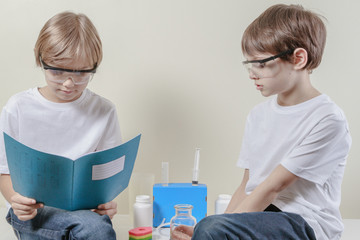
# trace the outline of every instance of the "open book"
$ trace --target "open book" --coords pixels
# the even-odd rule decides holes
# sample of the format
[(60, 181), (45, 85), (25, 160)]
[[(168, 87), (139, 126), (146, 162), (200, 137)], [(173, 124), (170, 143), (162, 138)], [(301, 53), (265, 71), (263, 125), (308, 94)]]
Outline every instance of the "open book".
[(9, 169), (14, 190), (20, 194), (27, 197), (33, 198), (46, 205), (67, 210), (93, 209), (99, 205), (113, 200), (118, 195), (128, 186), (138, 150), (141, 134), (131, 140), (116, 147), (106, 150), (87, 154), (75, 160), (60, 156), (41, 152), (26, 146), (4, 133), (4, 138)]

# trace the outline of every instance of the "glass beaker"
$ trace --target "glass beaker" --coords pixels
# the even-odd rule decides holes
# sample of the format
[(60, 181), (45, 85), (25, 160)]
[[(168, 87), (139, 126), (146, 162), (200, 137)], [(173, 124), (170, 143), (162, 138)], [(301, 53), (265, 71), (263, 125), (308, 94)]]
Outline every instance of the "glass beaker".
[(193, 206), (189, 204), (179, 204), (174, 206), (175, 210), (175, 216), (173, 217), (172, 218), (170, 222), (170, 231), (173, 232), (175, 228), (181, 225), (183, 225), (193, 227), (196, 225), (196, 219), (192, 216), (192, 212)]

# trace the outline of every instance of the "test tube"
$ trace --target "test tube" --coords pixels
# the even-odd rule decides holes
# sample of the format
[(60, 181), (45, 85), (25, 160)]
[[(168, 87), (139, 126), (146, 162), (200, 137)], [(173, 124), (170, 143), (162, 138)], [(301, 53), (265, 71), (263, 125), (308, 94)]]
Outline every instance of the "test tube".
[(200, 148), (196, 148), (195, 154), (194, 165), (193, 171), (192, 184), (194, 185), (198, 184), (199, 170), (199, 166), (200, 152)]

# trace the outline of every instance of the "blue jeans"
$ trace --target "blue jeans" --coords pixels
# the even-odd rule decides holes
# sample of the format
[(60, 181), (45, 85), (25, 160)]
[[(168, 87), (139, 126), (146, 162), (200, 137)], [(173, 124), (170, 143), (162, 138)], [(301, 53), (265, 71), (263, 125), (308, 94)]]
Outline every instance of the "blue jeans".
[(102, 216), (89, 210), (67, 211), (55, 208), (45, 206), (44, 208), (38, 209), (38, 212), (35, 218), (27, 221), (22, 221), (17, 218), (12, 209), (10, 209), (6, 218), (10, 225), (11, 224), (18, 239), (25, 240), (55, 240), (59, 239), (64, 240), (103, 240), (114, 240), (117, 238), (110, 219), (107, 215)]
[(223, 239), (235, 240), (239, 239), (244, 240), (285, 240), (316, 240), (315, 235), (313, 230), (301, 216), (296, 214), (285, 212), (254, 212), (250, 213), (212, 215), (201, 220), (195, 227), (192, 240), (225, 240)]

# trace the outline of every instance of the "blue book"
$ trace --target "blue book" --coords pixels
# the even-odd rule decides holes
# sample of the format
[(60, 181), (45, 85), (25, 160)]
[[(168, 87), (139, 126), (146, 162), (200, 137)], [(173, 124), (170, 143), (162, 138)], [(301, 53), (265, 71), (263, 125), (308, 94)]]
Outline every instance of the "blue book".
[(137, 155), (141, 134), (131, 140), (116, 147), (106, 150), (87, 154), (75, 160), (57, 155), (45, 153), (31, 148), (17, 141), (4, 132), (4, 137), (7, 159), (14, 190), (20, 194), (27, 197), (33, 198), (45, 205), (67, 210), (94, 209), (99, 205), (110, 201), (120, 194), (128, 185)]

